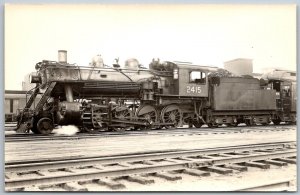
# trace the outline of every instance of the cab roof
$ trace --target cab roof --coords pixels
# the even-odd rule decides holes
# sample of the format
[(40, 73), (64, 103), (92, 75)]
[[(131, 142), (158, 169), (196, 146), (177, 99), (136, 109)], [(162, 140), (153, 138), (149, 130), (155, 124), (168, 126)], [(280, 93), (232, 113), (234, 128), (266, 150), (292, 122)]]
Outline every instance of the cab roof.
[(199, 70), (205, 72), (216, 72), (219, 68), (217, 67), (204, 65), (200, 65), (194, 64), (188, 62), (184, 62), (172, 61), (174, 62), (170, 62), (176, 65), (175, 66), (179, 69), (184, 69), (195, 70)]

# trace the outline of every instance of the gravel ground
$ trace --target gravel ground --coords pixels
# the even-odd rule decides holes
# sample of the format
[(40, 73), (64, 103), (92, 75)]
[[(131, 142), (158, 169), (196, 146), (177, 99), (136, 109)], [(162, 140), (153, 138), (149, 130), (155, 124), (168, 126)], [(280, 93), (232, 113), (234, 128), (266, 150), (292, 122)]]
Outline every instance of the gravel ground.
[(163, 150), (171, 150), (194, 149), (208, 148), (250, 144), (256, 144), (270, 142), (292, 141), (296, 141), (296, 126), (291, 129), (292, 130), (284, 131), (252, 132), (225, 134), (195, 135), (183, 134), (146, 135), (134, 136), (112, 137), (104, 137), (89, 139), (90, 138), (75, 140), (77, 139), (63, 140), (47, 140), (24, 142), (9, 142), (5, 143), (5, 162), (20, 160), (28, 160), (43, 159), (59, 157), (97, 156), (102, 155), (113, 155), (140, 152), (147, 152)]

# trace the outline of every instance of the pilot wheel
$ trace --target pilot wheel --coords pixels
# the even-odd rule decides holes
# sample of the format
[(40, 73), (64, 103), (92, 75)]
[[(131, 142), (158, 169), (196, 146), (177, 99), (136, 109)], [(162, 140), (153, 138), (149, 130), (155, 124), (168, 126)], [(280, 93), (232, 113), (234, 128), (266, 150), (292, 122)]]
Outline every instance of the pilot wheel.
[(52, 120), (49, 118), (45, 117), (38, 120), (40, 121), (37, 122), (36, 129), (38, 131), (35, 131), (39, 134), (50, 134), (52, 131), (54, 127)]

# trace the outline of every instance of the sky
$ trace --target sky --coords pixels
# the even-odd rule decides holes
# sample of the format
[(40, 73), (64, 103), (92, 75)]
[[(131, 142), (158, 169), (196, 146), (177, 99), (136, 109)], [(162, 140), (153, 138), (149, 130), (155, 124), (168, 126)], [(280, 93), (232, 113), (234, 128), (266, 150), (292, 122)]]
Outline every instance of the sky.
[(223, 67), (223, 62), (237, 58), (248, 58), (253, 59), (254, 72), (261, 72), (265, 69), (274, 67), (291, 70), (296, 70), (296, 5), (244, 5), (170, 4), (129, 4), (125, 5), (109, 4), (62, 4), (58, 5), (48, 4), (5, 4), (5, 25), (4, 29), (5, 51), (4, 59), (5, 69), (5, 90), (21, 90), (25, 74), (35, 71), (35, 64), (43, 60), (57, 60), (57, 50), (68, 50), (68, 62), (80, 65), (87, 66), (95, 55), (101, 54), (105, 64), (111, 65), (116, 57), (122, 66), (127, 58), (135, 58), (147, 68), (153, 57), (171, 61), (187, 61), (199, 65), (207, 65)]

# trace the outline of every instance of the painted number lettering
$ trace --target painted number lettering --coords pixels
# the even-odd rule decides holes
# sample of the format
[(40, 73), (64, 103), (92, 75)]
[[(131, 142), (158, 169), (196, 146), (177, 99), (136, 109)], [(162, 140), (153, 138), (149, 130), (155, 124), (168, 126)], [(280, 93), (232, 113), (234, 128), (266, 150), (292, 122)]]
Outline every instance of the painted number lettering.
[(199, 86), (187, 86), (186, 91), (188, 94), (193, 93), (199, 93), (200, 95), (201, 91), (201, 87)]

